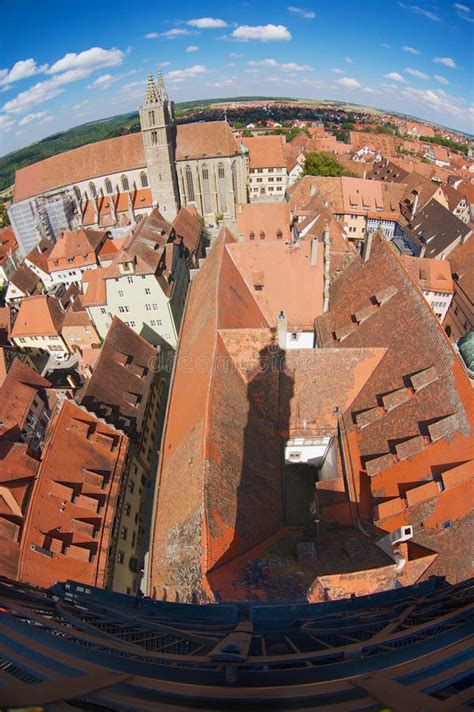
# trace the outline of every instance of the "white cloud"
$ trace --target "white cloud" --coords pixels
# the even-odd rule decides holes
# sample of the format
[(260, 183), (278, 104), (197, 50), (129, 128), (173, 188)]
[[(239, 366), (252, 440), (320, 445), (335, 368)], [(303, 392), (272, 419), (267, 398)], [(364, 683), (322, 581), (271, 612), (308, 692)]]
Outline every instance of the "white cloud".
[(380, 46), (386, 48), (391, 48), (391, 45), (387, 43), (381, 43)]
[(433, 61), (436, 63), (442, 64), (450, 68), (455, 69), (457, 66), (455, 62), (452, 58), (448, 57), (435, 57)]
[(420, 79), (427, 80), (430, 78), (427, 74), (418, 70), (410, 68), (408, 68), (404, 71), (409, 74)]
[(30, 58), (31, 59), (21, 60), (15, 63), (13, 67), (9, 70), (5, 69), (0, 70), (0, 87), (32, 76), (39, 73), (44, 72), (48, 67), (47, 63), (38, 67), (35, 60)]
[(157, 66), (163, 68), (169, 66), (171, 66), (171, 62), (167, 61), (162, 61), (164, 62), (160, 62)]
[(333, 68), (332, 71), (333, 72), (337, 74), (342, 74), (344, 73), (343, 70), (342, 70), (338, 68)]
[(416, 89), (411, 87), (407, 87), (402, 90), (402, 94), (414, 100), (425, 107), (427, 106), (432, 110), (438, 111), (440, 114), (447, 113), (458, 116), (462, 116), (466, 110), (460, 106), (460, 100), (456, 97), (452, 97), (448, 95), (441, 89)]
[(292, 37), (286, 26), (282, 25), (267, 24), (258, 26), (240, 25), (232, 33), (232, 38), (239, 40), (259, 40), (264, 42), (269, 41), (286, 41), (291, 40)]
[(352, 58), (350, 57), (346, 57), (345, 60), (346, 63), (352, 64)]
[(305, 10), (305, 9), (293, 6), (289, 6), (288, 9), (289, 12), (300, 15), (301, 16), (306, 19), (313, 19), (316, 17), (316, 13), (312, 11)]
[(355, 79), (353, 78), (345, 77), (338, 80), (336, 82), (342, 86), (350, 88), (360, 88), (361, 86), (359, 82)]
[(155, 32), (147, 33), (145, 36), (146, 39), (156, 39), (162, 37), (168, 39), (174, 39), (178, 37), (191, 35), (196, 33), (186, 29), (182, 28), (174, 28), (167, 31), (159, 33)]
[(248, 65), (252, 67), (268, 67), (277, 68), (282, 70), (291, 72), (294, 71), (298, 72), (307, 71), (311, 71), (314, 69), (309, 65), (301, 65), (293, 62), (287, 63), (280, 63), (273, 59), (265, 59), (260, 61), (254, 61), (252, 60), (248, 62)]
[(15, 121), (10, 117), (6, 115), (0, 115), (0, 131), (2, 132), (6, 132), (10, 131), (13, 126), (15, 125)]
[(181, 70), (175, 70), (171, 71), (166, 74), (166, 80), (173, 82), (180, 82), (186, 79), (194, 77), (202, 74), (207, 71), (206, 67), (202, 65), (194, 65), (194, 66)]
[(406, 80), (397, 72), (390, 72), (386, 74), (385, 73), (384, 77), (393, 81), (401, 82), (405, 82)]
[(72, 106), (73, 111), (74, 110), (77, 110), (81, 108), (89, 103), (88, 100), (84, 100), (84, 101), (78, 103)]
[(94, 88), (105, 88), (111, 84), (114, 80), (114, 76), (110, 74), (104, 74), (96, 78), (94, 82), (90, 86)]
[(32, 113), (27, 115), (22, 118), (18, 125), (23, 126), (33, 121), (36, 121), (44, 117), (48, 113), (45, 111), (41, 111), (43, 112)]
[(416, 5), (407, 5), (401, 2), (398, 3), (399, 6), (412, 12), (412, 13), (421, 15), (431, 20), (436, 21), (440, 21), (440, 17), (431, 11), (427, 10)]
[(187, 52), (185, 53), (193, 53), (200, 50), (199, 49), (199, 48), (200, 47), (191, 45), (192, 46), (188, 46), (185, 51)]
[(218, 88), (222, 88), (235, 85), (235, 80), (230, 78), (228, 79), (219, 80), (211, 84), (211, 86)]
[(125, 52), (115, 48), (108, 50), (98, 47), (94, 47), (79, 53), (68, 53), (62, 58), (56, 62), (47, 70), (46, 74), (55, 74), (66, 71), (79, 69), (91, 72), (96, 69), (121, 65)]
[(474, 16), (471, 9), (467, 6), (459, 3), (452, 4), (461, 20), (462, 19), (472, 23), (474, 22)]
[(402, 50), (408, 53), (412, 53), (412, 54), (416, 55), (420, 54), (420, 51), (410, 46), (406, 46), (406, 45), (401, 47)]
[(50, 122), (54, 120), (54, 117), (50, 115), (49, 115), (40, 121), (40, 124), (45, 124)]
[(201, 29), (207, 29), (222, 28), (227, 27), (227, 23), (224, 20), (216, 18), (203, 17), (203, 18), (192, 19), (187, 22), (188, 25), (194, 27)]
[(449, 85), (449, 82), (445, 77), (441, 75), (435, 74), (434, 77), (435, 80), (444, 85)]
[(10, 100), (2, 107), (5, 112), (15, 114), (22, 113), (39, 104), (54, 98), (63, 92), (62, 85), (88, 77), (92, 70), (85, 69), (72, 69), (45, 81), (39, 82), (34, 85), (27, 90), (20, 93), (14, 98)]

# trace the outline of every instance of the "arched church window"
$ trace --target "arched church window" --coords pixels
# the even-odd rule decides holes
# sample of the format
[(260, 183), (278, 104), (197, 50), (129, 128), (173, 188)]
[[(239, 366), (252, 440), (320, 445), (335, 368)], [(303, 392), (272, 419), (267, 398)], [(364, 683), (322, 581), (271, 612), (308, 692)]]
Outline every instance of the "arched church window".
[(92, 197), (95, 198), (97, 197), (97, 191), (94, 183), (90, 181), (89, 186), (89, 187)]
[(224, 165), (221, 161), (218, 165), (218, 188), (219, 204), (219, 208), (221, 212), (227, 212), (227, 196), (226, 187), (225, 170)]
[(205, 163), (202, 168), (202, 179), (203, 201), (204, 213), (208, 214), (212, 212), (211, 196), (210, 189), (209, 171), (207, 166)]
[(106, 177), (105, 182), (105, 187), (106, 193), (110, 195), (112, 192), (112, 184), (110, 179)]
[(79, 187), (78, 186), (74, 186), (74, 190), (76, 198), (79, 202), (81, 199), (81, 192)]
[(148, 179), (146, 174), (144, 171), (140, 173), (141, 186), (144, 188), (148, 187)]
[(148, 114), (150, 127), (151, 125), (152, 127), (155, 123), (155, 113), (152, 109)]
[(158, 132), (156, 131), (152, 131), (151, 133), (152, 145), (157, 145), (158, 141)]
[(188, 164), (185, 169), (186, 185), (186, 189), (188, 201), (192, 202), (195, 201), (195, 197), (193, 177), (191, 168)]
[(123, 191), (129, 191), (129, 183), (128, 179), (126, 175), (122, 175), (121, 178), (121, 182)]
[(231, 173), (232, 171), (232, 182), (234, 197), (234, 202), (237, 203), (238, 201), (238, 194), (237, 173), (237, 163), (235, 160), (232, 164)]

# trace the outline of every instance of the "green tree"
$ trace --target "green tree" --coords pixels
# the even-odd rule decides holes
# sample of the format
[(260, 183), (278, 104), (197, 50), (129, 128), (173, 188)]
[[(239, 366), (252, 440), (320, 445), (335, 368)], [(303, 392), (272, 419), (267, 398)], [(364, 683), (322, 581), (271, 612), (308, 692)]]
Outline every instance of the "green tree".
[(306, 157), (303, 175), (324, 176), (340, 176), (345, 174), (344, 167), (330, 154), (322, 152), (309, 152)]
[(253, 136), (252, 131), (246, 128), (246, 129), (243, 130), (242, 136), (248, 138)]

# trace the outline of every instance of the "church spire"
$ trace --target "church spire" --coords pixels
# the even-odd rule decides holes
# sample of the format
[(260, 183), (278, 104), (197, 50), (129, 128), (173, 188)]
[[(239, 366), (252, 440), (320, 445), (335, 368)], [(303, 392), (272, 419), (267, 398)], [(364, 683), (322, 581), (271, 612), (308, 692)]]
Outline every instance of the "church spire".
[(144, 105), (148, 105), (158, 103), (159, 99), (157, 88), (154, 82), (152, 74), (149, 74), (147, 80), (147, 85), (144, 103)]
[(168, 101), (168, 96), (166, 88), (164, 82), (163, 76), (161, 72), (158, 72), (157, 79), (157, 90), (159, 98), (161, 101), (166, 102)]

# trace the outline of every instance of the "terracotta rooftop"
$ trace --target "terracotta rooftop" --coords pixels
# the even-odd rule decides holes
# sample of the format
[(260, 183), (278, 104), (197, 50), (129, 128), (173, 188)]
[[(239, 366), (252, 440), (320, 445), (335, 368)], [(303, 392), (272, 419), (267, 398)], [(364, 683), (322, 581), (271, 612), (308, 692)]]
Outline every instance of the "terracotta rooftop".
[(53, 189), (73, 184), (98, 177), (134, 169), (138, 169), (146, 166), (142, 136), (139, 132), (129, 134), (87, 145), (59, 154), (16, 171), (15, 183), (14, 202), (18, 202)]
[(17, 249), (18, 245), (13, 230), (10, 226), (0, 229), (0, 265)]
[(27, 453), (27, 445), (22, 443), (14, 443), (4, 438), (0, 438), (0, 549), (2, 553), (0, 560), (0, 575), (17, 579), (22, 529), (30, 499), (30, 495), (39, 467), (39, 462)]
[(10, 275), (9, 281), (23, 294), (27, 296), (34, 294), (38, 286), (42, 284), (40, 278), (29, 268), (26, 265), (22, 264)]
[(441, 186), (448, 203), (448, 209), (452, 212), (456, 209), (461, 201), (465, 200), (465, 195), (461, 191), (446, 183)]
[(290, 221), (291, 221), (288, 203), (284, 203), (258, 203), (239, 205), (237, 209), (237, 232), (243, 236), (246, 240), (253, 239), (258, 240), (262, 239), (269, 240), (275, 240), (280, 239), (287, 242), (291, 237)]
[[(369, 259), (365, 264), (358, 256), (330, 287), (330, 311), (317, 319), (318, 341), (327, 347), (337, 343), (346, 348), (377, 346), (387, 348), (387, 353), (371, 378), (344, 415), (347, 443), (352, 463), (354, 495), (357, 499), (359, 515), (363, 517), (370, 513), (371, 502), (381, 502), (396, 497), (452, 468), (453, 464), (470, 460), (472, 456), (472, 390), (463, 368), (429, 306), (386, 241), (376, 236)], [(404, 523), (421, 524), (409, 506), (402, 520), (393, 520), (390, 531)], [(436, 551), (442, 551), (443, 544), (440, 538), (438, 546), (426, 544)]]
[(84, 583), (102, 587), (104, 582), (112, 524), (128, 442), (126, 436), (101, 422), (81, 408), (66, 400), (51, 423), (49, 438), (44, 448), (36, 486), (33, 491), (22, 538), (18, 578), (33, 584), (49, 587), (57, 581), (72, 579)]
[(64, 312), (61, 306), (60, 300), (55, 297), (43, 295), (39, 295), (25, 298), (21, 302), (19, 312), (12, 330), (12, 338), (40, 335), (41, 336), (52, 336), (59, 335), (61, 330), (64, 319)]
[(229, 124), (225, 121), (217, 121), (213, 122), (201, 122), (177, 125), (176, 152), (176, 160), (179, 161), (190, 159), (225, 156), (232, 156), (240, 154), (240, 148), (233, 135)]
[(407, 220), (402, 218), (401, 224), (405, 232), (409, 234), (420, 247), (426, 245), (424, 257), (429, 258), (440, 258), (444, 253), (448, 254), (452, 245), (455, 241), (468, 239), (472, 231), (471, 227), (463, 222), (435, 199), (431, 199), (424, 207), (417, 211), (413, 219)]
[(324, 271), (323, 246), (320, 242), (317, 247), (317, 265), (310, 265), (311, 245), (310, 241), (300, 241), (292, 247), (280, 241), (267, 242), (258, 240), (254, 242), (237, 243), (228, 245), (226, 249), (237, 270), (265, 317), (267, 323), (274, 326), (279, 312), (283, 310), (288, 320), (288, 329), (306, 327), (311, 329), (315, 315), (322, 313), (324, 284)]
[(142, 432), (151, 385), (155, 376), (156, 366), (156, 349), (124, 323), (118, 317), (114, 317), (101, 350), (99, 358), (94, 367), (92, 375), (78, 395), (79, 402), (90, 411), (111, 425), (122, 430), (134, 441), (139, 440)]
[(250, 138), (242, 138), (242, 142), (249, 151), (250, 169), (253, 170), (260, 168), (286, 168), (287, 162), (285, 155), (285, 137), (278, 135), (271, 135), (267, 136), (257, 136)]
[(108, 267), (85, 271), (81, 279), (82, 285), (84, 292), (82, 299), (82, 304), (85, 306), (93, 306), (106, 305), (107, 301), (106, 292), (106, 278)]
[(48, 273), (48, 260), (51, 252), (55, 246), (56, 243), (52, 240), (42, 239), (28, 254), (25, 259), (36, 265), (41, 270), (45, 273)]
[(16, 440), (24, 428), (26, 419), (34, 401), (39, 394), (51, 385), (49, 381), (41, 376), (25, 364), (17, 357), (13, 362), (0, 389), (0, 438), (4, 437), (10, 440)]
[(173, 221), (173, 225), (177, 237), (181, 239), (186, 248), (190, 254), (195, 254), (199, 249), (202, 231), (201, 219), (196, 209), (193, 205), (189, 205), (181, 207)]
[(462, 245), (459, 245), (450, 252), (448, 259), (450, 265), (453, 278), (456, 284), (466, 295), (472, 304), (474, 304), (474, 240), (472, 236)]
[(422, 290), (449, 293), (453, 293), (453, 285), (451, 273), (450, 262), (443, 260), (431, 259), (406, 256), (402, 256), (401, 260), (415, 282)]
[(49, 273), (57, 269), (61, 269), (66, 266), (64, 261), (71, 260), (80, 259), (80, 264), (88, 264), (96, 262), (96, 254), (99, 247), (105, 236), (104, 232), (82, 228), (72, 231), (65, 231), (56, 242), (49, 256), (48, 261)]

